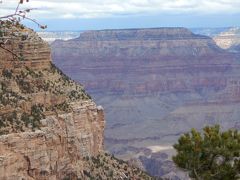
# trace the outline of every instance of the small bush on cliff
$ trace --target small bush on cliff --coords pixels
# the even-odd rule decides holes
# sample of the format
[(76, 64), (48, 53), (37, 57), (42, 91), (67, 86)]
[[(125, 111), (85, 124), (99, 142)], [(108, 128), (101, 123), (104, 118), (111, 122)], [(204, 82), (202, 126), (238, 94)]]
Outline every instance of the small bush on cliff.
[(21, 116), (21, 120), (25, 125), (26, 126), (31, 125), (32, 127), (32, 129), (39, 128), (40, 124), (40, 120), (45, 118), (45, 116), (43, 112), (44, 110), (43, 105), (37, 104), (39, 105), (33, 105), (31, 108), (31, 114), (29, 114), (24, 112)]
[(2, 71), (2, 75), (7, 78), (11, 79), (12, 77), (12, 71), (8, 69), (3, 69)]
[(199, 132), (194, 129), (192, 129), (190, 133), (187, 133), (180, 137), (177, 144), (173, 145), (177, 152), (177, 155), (173, 157), (173, 161), (181, 168), (188, 170), (190, 177), (197, 179), (212, 180), (221, 179), (230, 180), (239, 179), (240, 171), (240, 133), (236, 130), (229, 130), (225, 132), (220, 132), (220, 127), (217, 125), (213, 127), (208, 127), (208, 126), (203, 129), (203, 133)]

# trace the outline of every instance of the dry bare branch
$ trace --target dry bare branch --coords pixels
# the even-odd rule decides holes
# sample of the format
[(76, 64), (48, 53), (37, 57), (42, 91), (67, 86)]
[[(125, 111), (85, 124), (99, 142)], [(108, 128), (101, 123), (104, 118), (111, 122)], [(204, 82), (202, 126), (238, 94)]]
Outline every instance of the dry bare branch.
[[(29, 17), (27, 17), (27, 14), (31, 12), (33, 10), (35, 10), (35, 8), (30, 8), (22, 10), (20, 10), (20, 5), (24, 3), (25, 2), (29, 2), (29, 0), (21, 0), (19, 1), (14, 13), (4, 16), (0, 17), (0, 20), (8, 20), (12, 22), (14, 26), (15, 25), (19, 25), (22, 20), (26, 19), (36, 24), (39, 28), (44, 29), (48, 28), (47, 27), (46, 25), (43, 25), (37, 22), (38, 21)], [(18, 55), (13, 52), (5, 47), (5, 43), (6, 44), (0, 36), (0, 48), (12, 54), (14, 57), (18, 57), (19, 59)], [(0, 3), (2, 3), (2, 0), (0, 0)]]

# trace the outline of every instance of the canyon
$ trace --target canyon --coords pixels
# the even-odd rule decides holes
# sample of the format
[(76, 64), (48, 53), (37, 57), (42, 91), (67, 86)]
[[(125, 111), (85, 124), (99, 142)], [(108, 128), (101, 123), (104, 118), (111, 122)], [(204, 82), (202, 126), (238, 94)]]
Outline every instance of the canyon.
[(220, 124), (223, 129), (230, 128), (239, 128), (240, 82), (240, 67), (239, 54), (222, 49), (208, 36), (194, 34), (186, 28), (154, 28), (150, 29), (132, 29), (91, 31), (83, 32), (78, 38), (65, 41), (57, 40), (51, 44), (53, 61), (65, 73), (77, 82), (81, 82), (96, 102), (103, 105), (106, 113), (105, 148), (118, 157), (137, 164), (155, 176), (172, 177), (186, 176), (171, 163), (171, 157), (174, 152), (172, 146), (181, 134), (187, 132), (192, 128), (200, 129), (206, 125)]
[(32, 180), (36, 179), (41, 180), (91, 179), (95, 178), (100, 179), (112, 178), (151, 179), (151, 177), (137, 168), (130, 166), (125, 162), (119, 160), (104, 152), (104, 133), (105, 121), (104, 112), (102, 106), (98, 106), (86, 92), (81, 84), (77, 83), (68, 77), (52, 63), (50, 46), (44, 41), (33, 30), (29, 29), (18, 23), (7, 21), (0, 21), (1, 42), (0, 55), (0, 144), (0, 179), (7, 180)]
[(224, 49), (228, 49), (230, 51), (235, 52), (239, 52), (240, 40), (240, 28), (238, 27), (234, 27), (220, 33), (214, 37), (214, 40), (218, 46)]

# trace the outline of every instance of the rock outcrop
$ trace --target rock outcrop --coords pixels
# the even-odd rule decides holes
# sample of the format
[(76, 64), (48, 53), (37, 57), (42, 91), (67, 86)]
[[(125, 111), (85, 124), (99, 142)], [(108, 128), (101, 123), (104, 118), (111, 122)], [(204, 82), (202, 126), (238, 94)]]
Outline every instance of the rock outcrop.
[(42, 127), (34, 132), (27, 132), (4, 135), (0, 136), (0, 155), (1, 159), (0, 168), (0, 179), (55, 179), (64, 179), (65, 176), (71, 173), (75, 173), (77, 177), (81, 177), (84, 163), (82, 161), (83, 157), (90, 156), (97, 156), (103, 149), (103, 137), (104, 119), (102, 110), (98, 110), (96, 106), (93, 102), (86, 101), (81, 103), (74, 103), (75, 109), (70, 113), (62, 114), (58, 116), (49, 116), (45, 119), (41, 120)]
[(95, 156), (103, 151), (103, 146), (104, 118), (103, 109), (97, 106), (84, 91), (82, 87), (66, 77), (57, 69), (51, 63), (51, 53), (48, 44), (42, 40), (35, 32), (20, 25), (15, 26), (8, 22), (2, 22), (1, 25), (2, 40), (4, 44), (3, 48), (0, 48), (1, 75), (0, 79), (1, 85), (0, 131), (2, 135), (0, 138), (0, 179), (63, 179), (65, 175), (72, 172), (79, 176), (82, 172), (82, 166), (81, 159), (86, 156)]
[[(239, 57), (218, 47), (212, 39), (206, 36), (196, 35), (184, 28), (158, 28), (152, 29), (109, 30), (101, 31), (91, 31), (82, 33), (79, 38), (66, 41), (55, 41), (52, 45), (54, 63), (75, 80), (83, 83), (86, 88), (97, 102), (103, 104), (105, 108), (107, 122), (105, 131), (106, 141), (106, 148), (119, 157), (125, 159), (138, 157), (145, 153), (145, 150), (152, 146), (162, 147), (170, 147), (181, 134), (193, 128), (201, 129), (205, 125), (220, 123), (225, 128), (239, 128), (240, 100), (239, 88), (240, 70)], [(144, 155), (149, 158), (151, 152)], [(172, 153), (172, 148), (166, 153)], [(168, 173), (161, 171), (161, 175)]]
[[(1, 49), (1, 57), (0, 61), (1, 63), (0, 68), (2, 69), (6, 68), (9, 69), (11, 68), (20, 69), (27, 66), (28, 67), (32, 69), (36, 69), (39, 70), (44, 69), (49, 67), (51, 62), (51, 55), (49, 47), (47, 42), (43, 41), (33, 30), (21, 28), (22, 27), (15, 28), (11, 28), (7, 25), (2, 24), (1, 27), (1, 41), (4, 42), (4, 47), (12, 52), (13, 53), (9, 53), (8, 51)], [(20, 32), (19, 29), (21, 29), (22, 30)], [(17, 59), (18, 61), (15, 60)]]
[(228, 49), (232, 51), (239, 52), (237, 48), (234, 48), (239, 45), (240, 45), (240, 28), (236, 27), (235, 28), (231, 28), (226, 31), (223, 32), (214, 37), (214, 40), (218, 46), (224, 49)]
[(55, 180), (68, 179), (75, 180), (79, 179), (104, 178), (112, 177), (113, 179), (122, 178), (138, 178), (151, 179), (148, 175), (138, 169), (130, 167), (123, 161), (120, 166), (119, 161), (104, 154), (103, 141), (105, 122), (103, 108), (96, 105), (89, 95), (83, 89), (82, 85), (78, 84), (69, 78), (51, 63), (51, 52), (48, 44), (41, 39), (35, 32), (20, 25), (5, 21), (1, 21), (0, 31), (1, 33), (0, 39), (1, 43), (0, 52), (0, 75), (0, 161), (0, 179), (7, 180), (29, 180), (33, 179), (42, 180)]

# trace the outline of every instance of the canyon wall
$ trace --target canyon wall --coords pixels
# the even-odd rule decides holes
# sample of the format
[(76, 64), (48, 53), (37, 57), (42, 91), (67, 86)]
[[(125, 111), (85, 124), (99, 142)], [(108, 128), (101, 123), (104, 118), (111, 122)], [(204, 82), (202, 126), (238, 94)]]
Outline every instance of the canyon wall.
[[(168, 157), (158, 162), (170, 167), (169, 160), (173, 152), (172, 145), (182, 133), (186, 132), (193, 128), (201, 129), (205, 125), (219, 124), (224, 128), (239, 128), (240, 102), (240, 67), (239, 56), (219, 48), (212, 39), (206, 36), (197, 35), (184, 28), (155, 28), (149, 29), (109, 30), (84, 32), (76, 39), (65, 41), (55, 41), (52, 45), (54, 62), (67, 74), (77, 81), (82, 82), (85, 87), (92, 95), (96, 102), (101, 103), (105, 108), (107, 123), (105, 133), (106, 140), (105, 147), (111, 152), (124, 159), (138, 158), (149, 171), (146, 162), (151, 162), (151, 153), (155, 150), (166, 153)], [(172, 175), (171, 168), (164, 168), (158, 175)], [(140, 158), (143, 154), (145, 158)]]
[[(183, 28), (160, 28), (162, 29), (119, 30), (93, 31), (82, 33), (78, 39), (66, 41), (57, 41), (52, 45), (53, 49), (53, 57), (59, 67), (63, 68), (64, 72), (69, 73), (74, 79), (82, 82), (89, 92), (97, 93), (104, 92), (121, 94), (122, 91), (132, 94), (159, 93), (173, 91), (188, 91), (199, 86), (208, 86), (208, 82), (203, 82), (205, 77), (194, 83), (183, 82), (182, 78), (176, 79), (173, 77), (178, 74), (183, 77), (186, 72), (188, 74), (193, 73), (204, 74), (204, 71), (213, 71), (217, 73), (226, 72), (232, 68), (228, 60), (229, 54), (225, 53), (222, 49), (218, 48), (210, 38), (205, 36), (195, 35)], [(223, 80), (219, 79), (220, 83), (216, 78), (215, 86), (222, 86)], [(120, 76), (128, 76), (126, 79)], [(170, 74), (165, 79), (166, 74)], [(65, 48), (65, 51), (61, 51)], [(68, 61), (63, 59), (69, 59)]]
[(103, 149), (103, 137), (104, 119), (102, 109), (98, 109), (94, 103), (89, 101), (78, 103), (73, 103), (74, 110), (70, 113), (67, 113), (56, 116), (49, 116), (45, 119), (41, 120), (42, 127), (34, 132), (26, 132), (4, 135), (0, 136), (0, 153), (1, 157), (0, 166), (0, 179), (12, 179), (16, 180), (29, 179), (57, 179), (55, 180), (63, 179), (70, 174), (74, 174), (78, 177), (82, 177), (82, 171), (84, 167), (83, 157), (89, 156), (97, 156)]
[(35, 32), (20, 25), (14, 25), (9, 22), (2, 22), (0, 28), (2, 35), (0, 39), (4, 43), (0, 49), (0, 75), (0, 133), (0, 179), (12, 180), (49, 179), (64, 179), (70, 174), (76, 178), (84, 177), (83, 171), (84, 169), (84, 157), (97, 156), (103, 152), (103, 135), (105, 122), (104, 117), (103, 108), (96, 105), (80, 84), (77, 84), (66, 76), (51, 63), (51, 52), (48, 44), (41, 39)]

